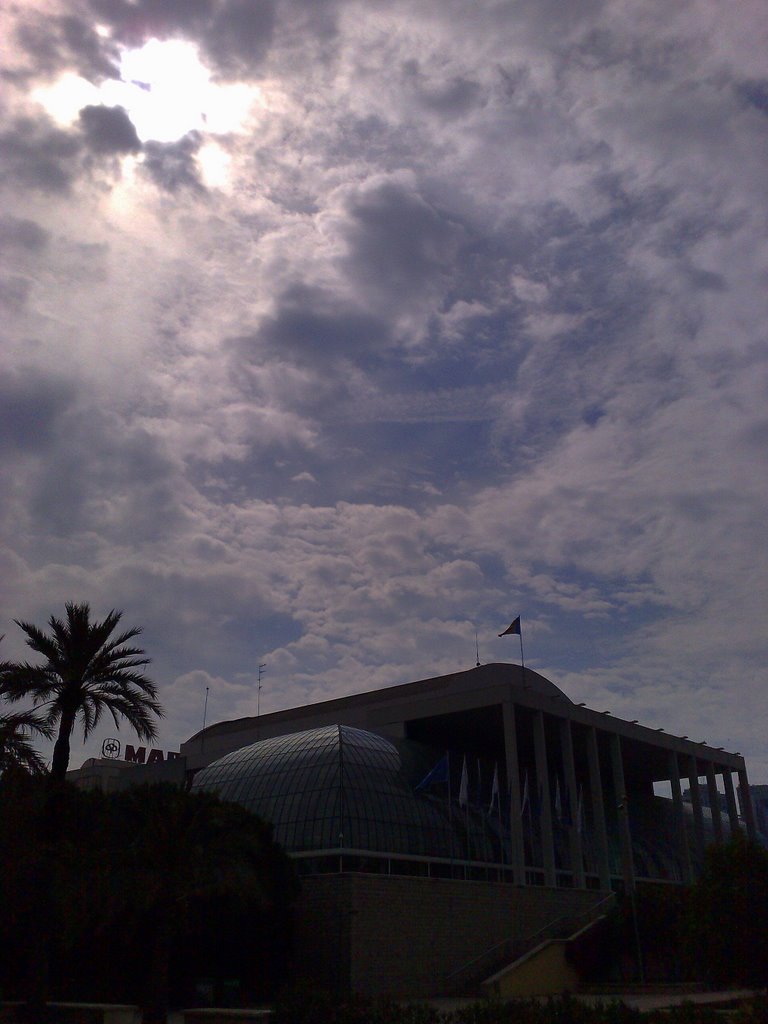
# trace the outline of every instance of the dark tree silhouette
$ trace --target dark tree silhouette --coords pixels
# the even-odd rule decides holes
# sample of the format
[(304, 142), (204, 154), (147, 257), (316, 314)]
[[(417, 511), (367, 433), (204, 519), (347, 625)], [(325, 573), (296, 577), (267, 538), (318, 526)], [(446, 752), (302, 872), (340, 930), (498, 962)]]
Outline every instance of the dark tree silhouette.
[(79, 719), (85, 739), (108, 710), (118, 728), (122, 719), (128, 722), (141, 739), (149, 741), (156, 737), (155, 719), (164, 713), (158, 701), (155, 684), (142, 673), (149, 660), (142, 649), (128, 645), (142, 630), (135, 628), (113, 636), (123, 613), (112, 610), (102, 622), (91, 621), (89, 604), (66, 603), (66, 620), (50, 616), (48, 634), (31, 623), (14, 620), (27, 635), (26, 644), (45, 659), (40, 665), (23, 662), (6, 664), (0, 678), (0, 690), (9, 701), (31, 699), (34, 705), (45, 709), (45, 723), (57, 732), (51, 771), (54, 780), (64, 780), (69, 764), (71, 735)]
[[(190, 1005), (198, 979), (211, 980), (221, 992), (224, 983), (239, 979), (242, 999), (250, 1001), (267, 999), (286, 978), (292, 900), (298, 891), (294, 868), (286, 853), (273, 841), (271, 827), (238, 805), (223, 803), (209, 793), (190, 794), (166, 784), (108, 794), (60, 786), (59, 832), (54, 856), (46, 856), (49, 780), (18, 771), (0, 777), (0, 987), (6, 999), (28, 999), (30, 982), (39, 981), (29, 962), (49, 955), (49, 992), (56, 1000), (142, 1003), (147, 1024), (166, 1020), (168, 1006)], [(28, 1019), (37, 1024), (46, 1019), (44, 1004), (29, 1005)], [(48, 955), (40, 944), (41, 925), (51, 934)], [(41, 894), (41, 881), (51, 877), (50, 892)]]
[(718, 986), (733, 985), (763, 989), (768, 983), (768, 851), (746, 838), (743, 832), (737, 830), (726, 844), (711, 844), (706, 850), (704, 870), (692, 890), (690, 913), (690, 953), (705, 981)]
[[(224, 946), (230, 973), (255, 975), (279, 951), (281, 918), (284, 925), (288, 906), (297, 890), (291, 861), (272, 840), (272, 828), (237, 804), (225, 803), (209, 793), (190, 794), (164, 784), (117, 793), (112, 802), (122, 840), (120, 853), (114, 855), (124, 874), (123, 891), (131, 896), (124, 912), (124, 929), (130, 937), (131, 925), (138, 928), (133, 945), (142, 937), (147, 944), (148, 960), (142, 999), (146, 1024), (166, 1021), (170, 994), (178, 985), (178, 951), (187, 970), (204, 954), (197, 967), (201, 974), (212, 971)], [(270, 939), (256, 950), (254, 943), (260, 931)]]
[(9, 714), (0, 714), (0, 773), (11, 768), (20, 768), (35, 774), (43, 774), (46, 770), (45, 762), (33, 745), (32, 738), (35, 734), (51, 740), (53, 733), (52, 729), (43, 718), (31, 711), (23, 711)]

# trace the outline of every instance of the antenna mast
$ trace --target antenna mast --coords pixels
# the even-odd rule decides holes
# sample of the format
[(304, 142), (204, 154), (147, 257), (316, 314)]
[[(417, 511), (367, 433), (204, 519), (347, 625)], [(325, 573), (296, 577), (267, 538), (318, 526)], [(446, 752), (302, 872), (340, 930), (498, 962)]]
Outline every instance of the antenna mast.
[(262, 688), (262, 678), (266, 668), (266, 663), (260, 663), (258, 667), (257, 701), (257, 720), (260, 716), (260, 696)]
[(206, 686), (205, 693), (204, 711), (202, 728), (201, 741), (201, 754), (204, 748), (205, 738), (204, 732), (206, 726), (207, 714), (207, 710), (209, 690), (209, 686)]

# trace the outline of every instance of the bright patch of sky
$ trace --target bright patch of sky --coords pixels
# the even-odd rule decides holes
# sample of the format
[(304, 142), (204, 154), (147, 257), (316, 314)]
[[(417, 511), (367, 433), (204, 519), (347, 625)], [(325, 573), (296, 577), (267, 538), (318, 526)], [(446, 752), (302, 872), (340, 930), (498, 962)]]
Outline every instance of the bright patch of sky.
[[(85, 105), (121, 106), (126, 110), (141, 141), (175, 142), (190, 131), (204, 131), (217, 135), (242, 131), (253, 106), (261, 96), (258, 86), (246, 83), (214, 83), (209, 70), (200, 62), (197, 46), (187, 41), (150, 39), (140, 48), (122, 50), (119, 64), (120, 80), (108, 79), (97, 86), (69, 71), (54, 83), (34, 90), (31, 95), (61, 124), (71, 124)], [(212, 180), (226, 179), (224, 159), (212, 152), (206, 159), (207, 173)]]

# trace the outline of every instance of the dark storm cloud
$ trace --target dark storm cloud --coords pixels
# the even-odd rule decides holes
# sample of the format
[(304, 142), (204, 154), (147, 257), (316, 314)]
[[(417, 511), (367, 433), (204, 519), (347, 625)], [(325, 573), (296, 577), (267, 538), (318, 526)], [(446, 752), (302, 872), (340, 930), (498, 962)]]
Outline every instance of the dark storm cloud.
[(413, 59), (403, 63), (402, 72), (406, 86), (413, 92), (420, 104), (425, 108), (448, 118), (460, 117), (468, 113), (481, 101), (482, 91), (478, 82), (458, 75), (443, 81), (432, 81), (424, 75), (417, 60)]
[(111, 154), (137, 152), (142, 147), (134, 126), (124, 108), (119, 106), (111, 107), (89, 105), (79, 111), (79, 120), (88, 148), (93, 152), (99, 154)]
[(41, 77), (52, 76), (66, 69), (74, 69), (83, 77), (90, 81), (119, 76), (116, 53), (113, 44), (99, 36), (90, 22), (73, 14), (58, 17), (44, 16), (36, 12), (30, 12), (27, 20), (18, 25), (15, 35), (18, 47), (29, 56), (30, 66), (19, 73), (24, 77)]
[(414, 190), (396, 181), (386, 181), (363, 190), (353, 195), (346, 204), (347, 222), (340, 231), (348, 246), (348, 255), (343, 264), (351, 278), (371, 292), (393, 302), (401, 302), (418, 295), (441, 274), (450, 269), (463, 234), (459, 224), (427, 202)]
[(263, 324), (258, 335), (258, 343), (262, 350), (274, 356), (318, 365), (322, 365), (342, 357), (354, 361), (363, 357), (388, 340), (388, 330), (385, 323), (371, 314), (354, 309), (322, 290), (301, 285), (295, 285), (285, 291), (279, 300), (277, 312)]
[(0, 217), (0, 251), (4, 249), (20, 249), (33, 252), (42, 250), (47, 244), (49, 239), (49, 233), (32, 220), (10, 216)]
[(768, 116), (768, 79), (757, 79), (741, 83), (737, 87), (737, 93), (741, 99), (767, 116)]
[(4, 307), (8, 312), (14, 314), (19, 312), (25, 307), (31, 287), (31, 283), (27, 279), (12, 275), (0, 279), (0, 307)]
[(159, 441), (140, 427), (128, 426), (118, 418), (95, 408), (76, 407), (59, 416), (59, 428), (51, 439), (50, 450), (32, 481), (27, 505), (37, 526), (59, 537), (75, 536), (82, 531), (94, 531), (116, 543), (157, 539), (178, 526), (183, 518), (174, 467)]
[(58, 425), (62, 415), (75, 399), (76, 390), (72, 382), (34, 369), (29, 369), (6, 375), (0, 379), (0, 451), (4, 450), (8, 458), (13, 450), (25, 452), (36, 452), (49, 449), (56, 438)]
[(25, 117), (16, 119), (10, 129), (0, 134), (0, 177), (26, 188), (34, 188), (53, 193), (67, 193), (77, 170), (75, 160), (81, 150), (81, 142), (76, 136), (57, 128), (47, 119), (34, 119)]
[(179, 35), (193, 37), (202, 32), (209, 22), (216, 5), (214, 0), (139, 0), (135, 2), (128, 0), (90, 0), (90, 8), (98, 20), (112, 29), (118, 42), (137, 47), (151, 38), (164, 39)]
[(139, 46), (150, 38), (166, 39), (180, 37), (196, 42), (200, 47), (203, 58), (224, 78), (246, 77), (260, 66), (271, 46), (275, 27), (275, 4), (270, 0), (146, 0), (131, 4), (126, 0), (92, 0), (91, 8), (97, 16), (113, 29), (117, 40), (127, 45)]
[(275, 7), (270, 0), (230, 0), (220, 6), (201, 42), (205, 53), (213, 60), (217, 69), (227, 77), (235, 78), (247, 75), (262, 62), (271, 45), (275, 24)]
[(186, 188), (198, 192), (206, 191), (200, 179), (195, 159), (195, 155), (202, 142), (200, 134), (194, 131), (189, 133), (179, 140), (171, 143), (147, 142), (144, 147), (145, 156), (142, 165), (144, 171), (158, 187), (172, 194)]

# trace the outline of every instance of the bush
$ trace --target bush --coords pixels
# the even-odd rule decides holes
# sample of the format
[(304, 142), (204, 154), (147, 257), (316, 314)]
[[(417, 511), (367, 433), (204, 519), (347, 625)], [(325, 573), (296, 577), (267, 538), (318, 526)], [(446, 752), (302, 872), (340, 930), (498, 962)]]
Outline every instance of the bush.
[(690, 960), (697, 965), (702, 980), (719, 987), (730, 985), (753, 988), (762, 988), (768, 985), (768, 851), (747, 839), (742, 832), (737, 832), (728, 843), (710, 845), (706, 851), (704, 871), (692, 890), (688, 921), (689, 925), (688, 946)]

